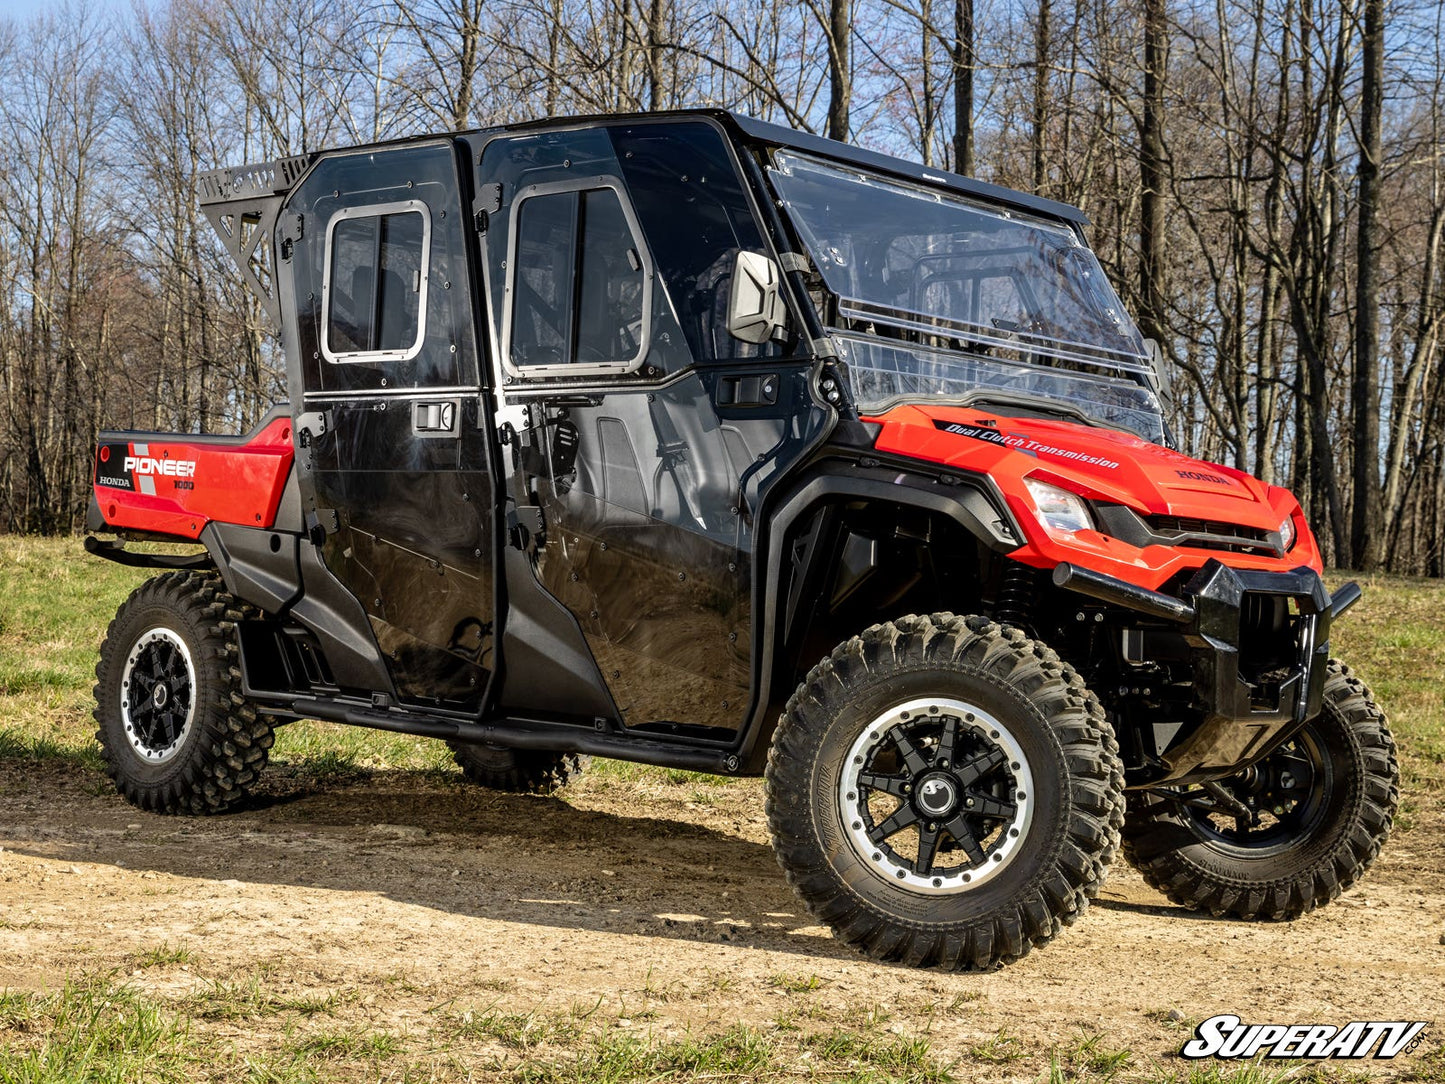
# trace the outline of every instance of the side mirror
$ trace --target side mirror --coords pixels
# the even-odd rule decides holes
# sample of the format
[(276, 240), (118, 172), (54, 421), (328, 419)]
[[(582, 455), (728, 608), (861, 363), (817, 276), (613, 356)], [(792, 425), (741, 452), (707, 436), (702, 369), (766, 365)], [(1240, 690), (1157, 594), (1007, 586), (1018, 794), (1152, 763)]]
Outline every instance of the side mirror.
[(1151, 338), (1145, 338), (1145, 345), (1155, 377), (1156, 388), (1165, 410), (1171, 410), (1174, 405), (1172, 370), (1159, 342)]
[(780, 290), (780, 273), (777, 264), (768, 257), (751, 251), (743, 250), (738, 252), (733, 270), (727, 314), (727, 331), (744, 342), (759, 344), (766, 342), (787, 327), (787, 314)]

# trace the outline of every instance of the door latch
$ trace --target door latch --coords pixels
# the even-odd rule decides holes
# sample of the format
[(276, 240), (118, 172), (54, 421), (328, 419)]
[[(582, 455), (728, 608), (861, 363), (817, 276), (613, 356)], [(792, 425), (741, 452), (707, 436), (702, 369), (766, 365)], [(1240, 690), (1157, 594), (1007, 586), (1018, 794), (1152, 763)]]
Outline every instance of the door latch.
[(458, 408), (458, 400), (414, 402), (413, 417), (413, 430), (415, 434), (436, 436), (449, 435), (455, 432)]
[(777, 405), (779, 395), (780, 375), (775, 373), (723, 376), (718, 383), (715, 396), (715, 404), (720, 407), (760, 407)]

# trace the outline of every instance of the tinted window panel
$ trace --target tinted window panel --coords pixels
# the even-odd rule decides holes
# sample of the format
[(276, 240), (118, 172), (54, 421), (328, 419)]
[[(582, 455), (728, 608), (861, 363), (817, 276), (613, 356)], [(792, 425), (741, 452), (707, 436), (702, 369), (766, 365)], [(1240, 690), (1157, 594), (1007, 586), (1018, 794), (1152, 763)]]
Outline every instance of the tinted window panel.
[(639, 349), (642, 323), (643, 273), (640, 257), (617, 194), (609, 188), (582, 193), (583, 216), (579, 257), (580, 269), (576, 352), (572, 359), (586, 363), (627, 361), (635, 358)]
[(629, 362), (636, 358), (642, 341), (644, 270), (638, 247), (616, 192), (609, 188), (526, 196), (519, 206), (510, 357), (516, 366)]
[(511, 348), (513, 361), (517, 366), (562, 364), (572, 360), (574, 272), (578, 199), (576, 191), (528, 197), (519, 208), (514, 310)]
[(336, 223), (332, 233), (330, 300), (327, 334), (328, 353), (342, 361), (349, 355), (383, 352), (406, 352), (419, 343), (422, 334), (420, 305), (425, 239), (425, 221), (421, 212), (409, 212), (349, 218)]

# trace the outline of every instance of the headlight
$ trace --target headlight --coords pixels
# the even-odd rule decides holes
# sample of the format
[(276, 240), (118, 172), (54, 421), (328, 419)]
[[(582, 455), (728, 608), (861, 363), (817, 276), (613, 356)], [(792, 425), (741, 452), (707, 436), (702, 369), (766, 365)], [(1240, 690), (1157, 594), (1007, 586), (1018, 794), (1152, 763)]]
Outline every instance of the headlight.
[(1281, 539), (1282, 550), (1287, 553), (1292, 547), (1296, 539), (1296, 529), (1293, 522), (1293, 517), (1289, 516), (1281, 524), (1279, 528), (1279, 532)]
[(1095, 528), (1086, 502), (1083, 498), (1062, 488), (1033, 478), (1024, 478), (1025, 483), (1034, 501), (1040, 521), (1051, 532), (1068, 533)]

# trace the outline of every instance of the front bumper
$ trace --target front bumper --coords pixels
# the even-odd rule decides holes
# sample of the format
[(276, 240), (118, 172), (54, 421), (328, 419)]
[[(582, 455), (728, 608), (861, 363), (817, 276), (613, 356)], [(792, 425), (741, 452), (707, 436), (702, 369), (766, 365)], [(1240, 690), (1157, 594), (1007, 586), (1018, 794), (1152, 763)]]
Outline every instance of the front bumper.
[[(1137, 613), (1177, 645), (1192, 674), (1195, 714), (1184, 724), (1167, 723), (1154, 727), (1159, 770), (1151, 774), (1149, 784), (1201, 782), (1237, 773), (1269, 754), (1320, 712), (1330, 652), (1330, 625), (1361, 597), (1357, 585), (1349, 582), (1331, 597), (1319, 575), (1309, 567), (1275, 572), (1236, 569), (1212, 559), (1184, 586), (1179, 597), (1143, 589), (1113, 578), (1062, 564), (1054, 573), (1055, 584)], [(1279, 654), (1279, 645), (1260, 642), (1271, 634), (1291, 639), (1294, 648)], [(1251, 655), (1275, 652), (1276, 663), (1266, 674)], [(1259, 614), (1282, 614), (1275, 629), (1260, 626)]]

